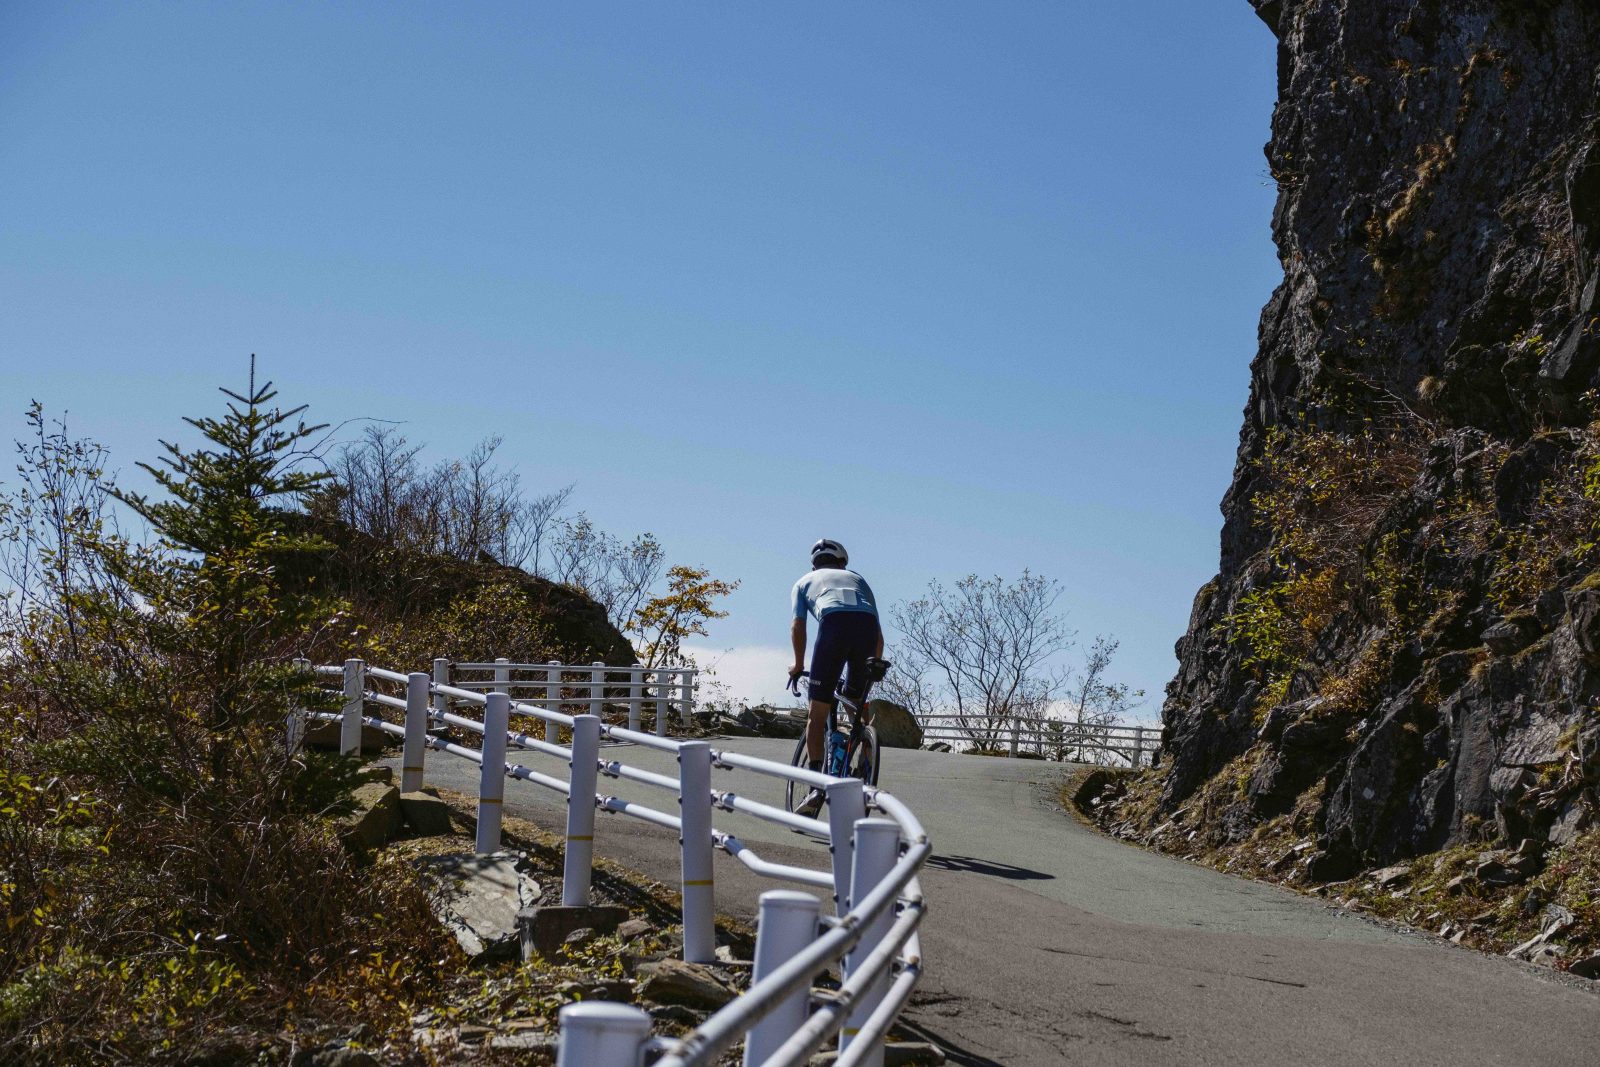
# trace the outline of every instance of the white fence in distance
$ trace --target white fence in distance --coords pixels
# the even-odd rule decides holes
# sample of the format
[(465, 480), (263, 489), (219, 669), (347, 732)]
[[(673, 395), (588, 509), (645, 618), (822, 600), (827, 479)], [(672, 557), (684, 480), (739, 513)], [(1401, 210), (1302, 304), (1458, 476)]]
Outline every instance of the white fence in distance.
[(1135, 725), (1078, 723), (1061, 720), (1008, 716), (1004, 717), (945, 715), (919, 716), (924, 743), (939, 741), (1001, 753), (1012, 758), (1031, 756), (1068, 762), (1123, 763), (1131, 767), (1152, 766), (1160, 750), (1160, 728)]
[[(888, 792), (783, 764), (662, 736), (674, 702), (687, 724), (693, 705), (693, 672), (592, 665), (433, 662), (431, 672), (402, 673), (375, 668), (353, 658), (338, 666), (304, 667), (340, 684), (341, 711), (291, 713), (287, 729), (291, 749), (303, 742), (307, 718), (340, 723), (341, 751), (360, 754), (364, 725), (402, 739), (402, 789), (421, 788), (430, 749), (480, 764), (476, 851), (498, 850), (504, 782), (516, 778), (568, 796), (562, 903), (588, 904), (597, 812), (617, 813), (678, 834), (681, 854), (684, 959), (695, 963), (714, 959), (714, 849), (723, 851), (760, 876), (830, 893), (834, 915), (828, 916), (814, 893), (778, 889), (762, 894), (751, 988), (681, 1039), (651, 1038), (649, 1015), (631, 1005), (585, 1002), (562, 1007), (558, 1067), (638, 1067), (652, 1050), (660, 1067), (705, 1067), (743, 1039), (745, 1067), (790, 1067), (801, 1064), (837, 1034), (840, 1067), (882, 1067), (884, 1037), (908, 1001), (922, 969), (918, 929), (925, 910), (917, 875), (932, 848), (915, 815)], [(713, 823), (718, 810), (755, 816), (829, 844), (827, 871), (770, 862)], [(822, 787), (827, 793), (827, 820), (809, 819), (713, 785), (713, 767)], [(601, 739), (674, 753), (679, 774), (667, 776), (599, 755)], [(678, 815), (596, 791), (600, 774), (654, 787), (676, 795)], [(566, 765), (564, 777), (505, 761), (510, 747)], [(811, 995), (813, 977), (836, 963), (842, 976), (840, 987), (819, 1000)], [(429, 733), (441, 724), (482, 736), (477, 749)], [(512, 713), (544, 721), (542, 738), (509, 728)], [(627, 708), (627, 725), (604, 723), (596, 713), (616, 704)], [(646, 711), (653, 715), (658, 733), (637, 730)], [(369, 708), (402, 713), (400, 724), (368, 712)], [(536, 690), (533, 700), (512, 700), (511, 690)], [(456, 677), (487, 671), (488, 680)], [(568, 745), (558, 744), (561, 729), (570, 731)], [(459, 713), (481, 708), (481, 720)]]

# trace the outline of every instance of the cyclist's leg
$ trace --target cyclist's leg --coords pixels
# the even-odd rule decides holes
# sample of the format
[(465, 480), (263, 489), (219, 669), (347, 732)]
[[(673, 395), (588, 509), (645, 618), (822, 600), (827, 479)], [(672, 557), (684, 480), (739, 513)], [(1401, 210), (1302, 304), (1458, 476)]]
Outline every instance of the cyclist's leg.
[(807, 730), (807, 747), (809, 760), (813, 767), (819, 766), (824, 757), (826, 731), (828, 715), (835, 701), (834, 695), (844, 667), (850, 644), (844, 638), (844, 630), (848, 628), (837, 621), (845, 614), (836, 612), (824, 616), (819, 622), (809, 670), (809, 718)]
[(871, 683), (867, 671), (866, 660), (877, 654), (880, 637), (879, 623), (876, 616), (866, 612), (836, 613), (844, 620), (838, 626), (843, 640), (844, 694), (864, 709), (865, 698)]

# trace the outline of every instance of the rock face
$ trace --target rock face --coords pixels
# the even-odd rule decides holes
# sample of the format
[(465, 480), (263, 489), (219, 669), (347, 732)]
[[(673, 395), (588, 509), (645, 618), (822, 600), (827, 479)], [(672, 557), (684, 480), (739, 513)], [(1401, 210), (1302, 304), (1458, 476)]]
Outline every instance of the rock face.
[(1600, 516), (1592, 390), (1600, 383), (1600, 201), (1600, 8), (1587, 0), (1250, 0), (1278, 40), (1278, 96), (1266, 158), (1280, 189), (1271, 224), (1285, 276), (1263, 311), (1233, 483), (1224, 499), (1219, 575), (1199, 591), (1164, 708), (1166, 771), (1155, 819), (1201, 799), (1217, 842), (1238, 841), (1266, 820), (1293, 812), (1317, 835), (1322, 877), (1478, 838), (1549, 838), (1589, 819), (1600, 761), (1600, 641), (1600, 560), (1590, 545)]

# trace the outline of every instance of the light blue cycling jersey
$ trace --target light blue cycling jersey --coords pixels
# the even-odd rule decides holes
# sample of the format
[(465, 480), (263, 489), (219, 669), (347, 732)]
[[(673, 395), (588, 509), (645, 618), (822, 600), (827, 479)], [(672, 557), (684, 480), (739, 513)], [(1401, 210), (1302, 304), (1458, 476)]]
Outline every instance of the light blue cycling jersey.
[(854, 571), (838, 568), (819, 568), (810, 572), (797, 581), (792, 590), (792, 605), (795, 619), (804, 618), (808, 612), (820, 621), (824, 617), (835, 612), (866, 612), (876, 617), (877, 613), (873, 594), (867, 581)]

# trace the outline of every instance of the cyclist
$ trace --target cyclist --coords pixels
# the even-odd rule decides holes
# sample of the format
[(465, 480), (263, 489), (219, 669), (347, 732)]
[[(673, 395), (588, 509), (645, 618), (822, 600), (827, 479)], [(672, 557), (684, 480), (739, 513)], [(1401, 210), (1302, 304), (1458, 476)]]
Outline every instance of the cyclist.
[[(867, 690), (868, 657), (882, 657), (884, 644), (873, 593), (864, 578), (848, 568), (848, 553), (839, 542), (824, 538), (812, 545), (810, 556), (812, 569), (795, 583), (791, 594), (793, 614), (791, 633), (794, 661), (789, 673), (791, 685), (804, 671), (808, 614), (818, 619), (818, 631), (812, 651), (809, 684), (809, 716), (806, 747), (809, 769), (820, 772), (823, 764), (828, 711), (837, 703), (835, 692), (842, 677), (846, 683), (845, 694), (855, 699)], [(820, 809), (826, 794), (815, 787), (796, 809), (797, 813), (813, 818)]]

